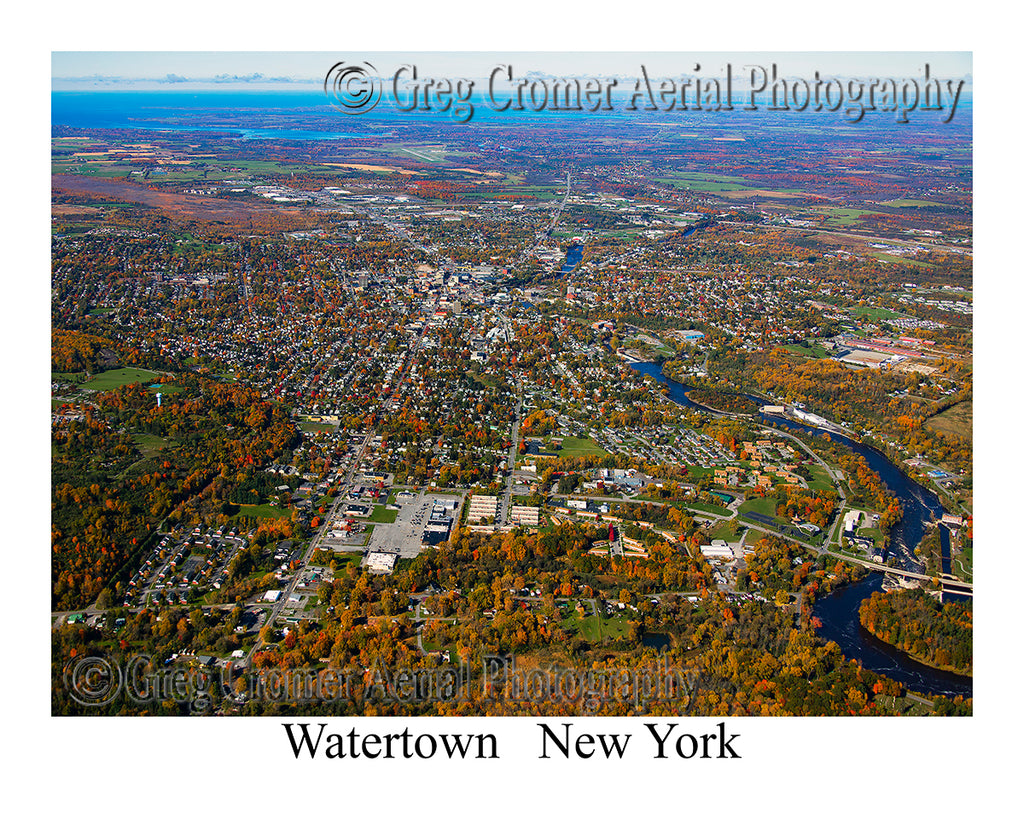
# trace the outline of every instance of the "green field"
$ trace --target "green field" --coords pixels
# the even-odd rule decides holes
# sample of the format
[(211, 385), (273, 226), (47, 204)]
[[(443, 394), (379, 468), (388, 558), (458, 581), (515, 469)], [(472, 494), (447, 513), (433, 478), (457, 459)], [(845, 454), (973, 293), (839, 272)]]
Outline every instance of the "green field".
[(167, 447), (168, 443), (165, 439), (154, 435), (143, 433), (135, 433), (132, 437), (139, 449), (141, 454), (148, 456)]
[(827, 358), (833, 353), (817, 343), (812, 343), (807, 348), (799, 344), (786, 345), (782, 348), (795, 354), (811, 358)]
[(290, 517), (292, 511), (268, 504), (250, 505), (244, 504), (239, 506), (239, 512), (232, 516), (232, 520), (241, 517), (264, 518), (283, 518)]
[(811, 474), (811, 478), (807, 482), (810, 489), (818, 491), (833, 489), (833, 484), (822, 466), (815, 462), (811, 462), (806, 465)]
[(77, 372), (71, 373), (67, 372), (51, 371), (51, 381), (56, 382), (65, 383), (80, 384), (84, 382), (86, 377), (84, 372)]
[(680, 506), (698, 513), (703, 512), (720, 516), (726, 516), (730, 515), (730, 511), (724, 507), (717, 506), (701, 502), (686, 502)]
[(608, 455), (607, 451), (600, 447), (589, 438), (564, 437), (562, 441), (561, 449), (554, 453), (561, 457), (579, 457), (591, 455)]
[(942, 203), (911, 199), (896, 199), (890, 201), (878, 203), (890, 207), (950, 207)]
[(745, 546), (756, 546), (765, 535), (766, 534), (758, 530), (748, 530), (744, 542)]
[(878, 213), (874, 211), (851, 208), (828, 208), (821, 212), (828, 217), (828, 226), (849, 226), (858, 224), (861, 216)]
[(754, 512), (773, 517), (775, 515), (776, 501), (773, 497), (765, 497), (763, 498), (751, 498), (743, 502), (739, 508), (739, 513)]
[[(600, 643), (605, 639), (614, 640), (627, 636), (629, 632), (629, 623), (624, 616), (605, 618), (599, 615), (586, 615), (582, 617), (573, 609), (567, 609), (560, 624), (566, 631), (575, 633), (591, 643)], [(584, 610), (591, 611), (589, 603), (584, 602)]]
[(711, 539), (723, 539), (730, 542), (737, 539), (740, 526), (735, 519), (731, 520), (721, 521), (717, 523), (709, 530), (708, 535)]
[(860, 537), (868, 538), (873, 540), (876, 546), (879, 546), (884, 536), (881, 530), (873, 527), (863, 527), (858, 530), (857, 535)]
[(740, 191), (752, 189), (745, 179), (739, 177), (717, 176), (709, 174), (689, 173), (678, 173), (668, 177), (655, 178), (654, 181), (680, 189), (687, 189), (702, 192), (717, 192)]
[(852, 308), (851, 312), (858, 316), (862, 316), (874, 319), (893, 319), (903, 317), (902, 314), (893, 311), (886, 308), (864, 307)]
[(129, 367), (110, 370), (99, 373), (92, 378), (82, 384), (82, 388), (98, 391), (112, 390), (127, 384), (154, 380), (160, 375), (153, 371)]
[(933, 264), (905, 257), (880, 252), (872, 254), (879, 260), (894, 263), (901, 263), (920, 267), (931, 268), (935, 266)]
[(394, 523), (397, 517), (397, 510), (390, 510), (382, 505), (374, 505), (373, 510), (368, 520), (379, 523)]
[(955, 573), (961, 576), (968, 581), (972, 581), (973, 577), (973, 548), (969, 547), (963, 549), (959, 555), (954, 555), (953, 561)]
[(334, 432), (338, 429), (335, 425), (316, 422), (304, 421), (299, 424), (300, 429), (305, 432), (322, 432), (329, 433)]

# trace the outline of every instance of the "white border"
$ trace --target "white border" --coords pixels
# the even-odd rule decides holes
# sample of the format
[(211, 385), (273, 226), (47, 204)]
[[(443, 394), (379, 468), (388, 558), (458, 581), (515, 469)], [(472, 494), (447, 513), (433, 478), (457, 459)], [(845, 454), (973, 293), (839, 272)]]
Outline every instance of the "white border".
[[(49, 4), (32, 12), (28, 48), (5, 55), (14, 97), (7, 113), (9, 201), (17, 204), (6, 242), (14, 256), (7, 270), (9, 299), (6, 338), (20, 389), (8, 389), (7, 429), (17, 440), (11, 463), (28, 465), (28, 477), (7, 475), (13, 525), (7, 534), (12, 570), (29, 553), (29, 574), (11, 571), (6, 688), (13, 718), (6, 742), (18, 760), (8, 781), (43, 811), (65, 806), (85, 816), (135, 811), (162, 816), (190, 811), (291, 812), (411, 811), (428, 816), (462, 811), (514, 815), (580, 808), (608, 817), (658, 807), (674, 813), (780, 814), (813, 811), (842, 816), (917, 807), (944, 815), (987, 803), (1014, 783), (1017, 645), (1010, 637), (1013, 591), (1012, 585), (1018, 537), (1001, 459), (1015, 459), (1015, 420), (1001, 401), (1018, 371), (1007, 330), (1019, 326), (1018, 255), (1009, 245), (1016, 202), (1001, 191), (1019, 192), (1017, 133), (1008, 127), (1018, 103), (1010, 20), (951, 3), (906, 8), (875, 0), (829, 10), (821, 4), (720, 4), (603, 10), (594, 5), (567, 9), (544, 3), (422, 5), (222, 6), (190, 2), (147, 9), (137, 4)], [(40, 602), (49, 600), (48, 549), (40, 542), (48, 511), (46, 437), (42, 399), (46, 395), (48, 227), (48, 86), (50, 50), (117, 50), (132, 49), (373, 50), (759, 50), (974, 50), (976, 193), (976, 456), (978, 569), (976, 716), (961, 720), (726, 719), (728, 727), (743, 734), (744, 760), (703, 764), (650, 761), (639, 755), (619, 764), (537, 762), (534, 720), (459, 720), (457, 729), (499, 732), (505, 759), (501, 766), (340, 762), (316, 770), (292, 760), (277, 720), (71, 720), (49, 718), (49, 619)], [(454, 730), (450, 720), (415, 720), (414, 730)], [(393, 730), (408, 721), (388, 720), (376, 730)], [(621, 721), (601, 720), (599, 730), (610, 731)], [(16, 673), (25, 651), (29, 674)], [(28, 621), (29, 639), (17, 634)]]

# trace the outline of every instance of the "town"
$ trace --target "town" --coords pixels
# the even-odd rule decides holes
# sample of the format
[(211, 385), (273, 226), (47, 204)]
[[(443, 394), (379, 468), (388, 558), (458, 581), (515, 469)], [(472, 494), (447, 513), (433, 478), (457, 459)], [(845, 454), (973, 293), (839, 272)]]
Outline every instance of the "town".
[[(660, 650), (706, 669), (715, 683), (703, 705), (727, 698), (734, 713), (906, 713), (970, 708), (969, 688), (918, 692), (875, 671), (843, 703), (752, 679), (729, 680), (707, 647), (722, 639), (770, 680), (782, 654), (819, 653), (821, 692), (857, 673), (816, 634), (820, 600), (850, 584), (922, 596), (927, 606), (964, 606), (973, 591), (971, 205), (969, 131), (946, 131), (949, 151), (919, 169), (896, 152), (881, 158), (869, 149), (893, 141), (912, 153), (912, 132), (870, 131), (835, 159), (829, 136), (793, 122), (788, 138), (807, 160), (797, 170), (753, 141), (722, 142), (698, 132), (665, 135), (643, 120), (618, 135), (636, 148), (627, 154), (588, 132), (536, 154), (558, 125), (523, 130), (466, 124), (465, 131), (389, 121), (389, 132), (348, 140), (241, 140), (217, 131), (218, 112), (202, 112), (196, 130), (147, 132), (55, 125), (52, 141), (52, 520), (54, 652), (109, 641), (154, 651), (158, 662), (224, 669), (238, 685), (218, 703), (219, 713), (264, 713), (252, 693), (272, 669), (364, 667), (383, 660), (432, 669), (494, 652), (526, 654), (536, 663), (633, 661)], [(945, 650), (934, 665), (965, 673), (961, 651)]]

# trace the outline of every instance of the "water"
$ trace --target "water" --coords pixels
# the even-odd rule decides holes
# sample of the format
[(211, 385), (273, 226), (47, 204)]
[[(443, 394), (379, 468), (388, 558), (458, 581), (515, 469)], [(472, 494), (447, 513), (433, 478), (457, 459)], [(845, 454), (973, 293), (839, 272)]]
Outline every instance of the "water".
[(682, 237), (687, 237), (693, 234), (699, 230), (702, 230), (710, 226), (713, 222), (702, 221), (690, 225), (682, 231)]
[(973, 682), (971, 678), (936, 669), (918, 662), (892, 646), (877, 639), (862, 627), (859, 620), (859, 608), (861, 601), (882, 589), (883, 576), (873, 573), (869, 578), (841, 589), (818, 601), (814, 607), (814, 614), (823, 623), (817, 630), (818, 635), (839, 645), (845, 657), (858, 661), (865, 667), (901, 683), (908, 689), (928, 695), (973, 696)]
[[(924, 536), (926, 524), (941, 517), (944, 510), (935, 494), (911, 479), (876, 449), (837, 433), (829, 432), (830, 439), (843, 444), (866, 460), (871, 469), (878, 473), (882, 481), (901, 502), (904, 512), (902, 519), (890, 531), (892, 547), (906, 569), (919, 570), (923, 567), (913, 554), (913, 550)], [(637, 371), (653, 377), (669, 387), (669, 398), (682, 406), (704, 412), (708, 410), (695, 404), (687, 396), (688, 387), (665, 377), (656, 363), (639, 362), (630, 365)], [(804, 425), (786, 418), (761, 414), (761, 420), (786, 429), (820, 436), (826, 434), (821, 430)], [(754, 396), (747, 396), (758, 403), (761, 399)], [(943, 550), (948, 554), (948, 544)]]
[[(973, 686), (971, 679), (935, 669), (917, 662), (905, 654), (873, 637), (859, 625), (859, 602), (882, 587), (882, 575), (874, 574), (869, 578), (819, 600), (813, 611), (823, 624), (818, 632), (825, 640), (835, 640), (846, 657), (860, 661), (867, 669), (884, 674), (921, 693), (972, 696)], [(925, 524), (940, 517), (943, 510), (936, 495), (908, 477), (877, 450), (840, 434), (829, 433), (832, 440), (843, 444), (864, 458), (903, 506), (903, 518), (890, 531), (891, 542), (904, 566), (912, 569), (921, 567), (911, 552), (925, 534)], [(663, 375), (658, 363), (636, 362), (629, 365), (642, 374), (649, 375), (668, 387), (668, 398), (694, 411), (709, 412), (687, 398), (688, 387)], [(763, 420), (791, 430), (823, 435), (823, 431), (783, 418), (762, 415)], [(949, 551), (948, 532), (940, 526), (940, 536), (944, 538), (943, 555), (947, 558)]]
[(659, 651), (667, 650), (671, 644), (671, 640), (669, 635), (661, 633), (647, 633), (642, 636), (641, 640), (643, 646), (653, 648)]
[(564, 276), (571, 272), (581, 260), (583, 252), (583, 245), (575, 244), (571, 246), (567, 252), (565, 261), (559, 272)]
[[(52, 92), (51, 97), (51, 125), (86, 128), (133, 129), (159, 131), (229, 133), (238, 135), (243, 139), (321, 140), (354, 139), (389, 136), (367, 121), (355, 122), (332, 109), (324, 93), (292, 92), (145, 92), (128, 91), (124, 92)], [(345, 132), (323, 130), (323, 125), (329, 127), (332, 119), (345, 126)], [(186, 124), (201, 114), (207, 124), (199, 125)]]

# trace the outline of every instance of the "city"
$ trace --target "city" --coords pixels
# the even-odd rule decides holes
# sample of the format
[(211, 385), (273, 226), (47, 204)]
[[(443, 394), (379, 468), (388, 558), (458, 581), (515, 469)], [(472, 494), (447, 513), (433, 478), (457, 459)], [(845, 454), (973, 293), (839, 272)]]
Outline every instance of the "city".
[[(107, 122), (90, 122), (56, 92), (51, 144), (51, 481), (53, 713), (190, 714), (189, 701), (87, 703), (56, 683), (74, 657), (145, 652), (154, 668), (215, 669), (225, 682), (210, 710), (221, 715), (303, 715), (305, 705), (258, 697), (275, 673), (300, 669), (315, 676), (354, 668), (369, 678), (331, 714), (580, 714), (581, 702), (538, 703), (471, 689), (463, 702), (371, 698), (377, 666), (427, 672), (503, 655), (525, 668), (634, 668), (660, 657), (699, 674), (702, 687), (687, 694), (691, 714), (972, 714), (973, 480), (973, 253), (970, 119), (912, 128), (781, 114), (670, 125), (660, 116), (458, 122), (379, 112), (342, 125), (335, 113), (276, 99), (240, 110), (212, 97), (199, 108), (172, 93), (156, 120), (128, 93)], [(631, 715), (630, 704), (610, 698), (586, 713)], [(864, 635), (887, 646), (882, 665), (863, 652)], [(852, 642), (839, 631), (852, 617), (864, 631)], [(681, 703), (660, 700), (650, 713), (675, 714)]]

